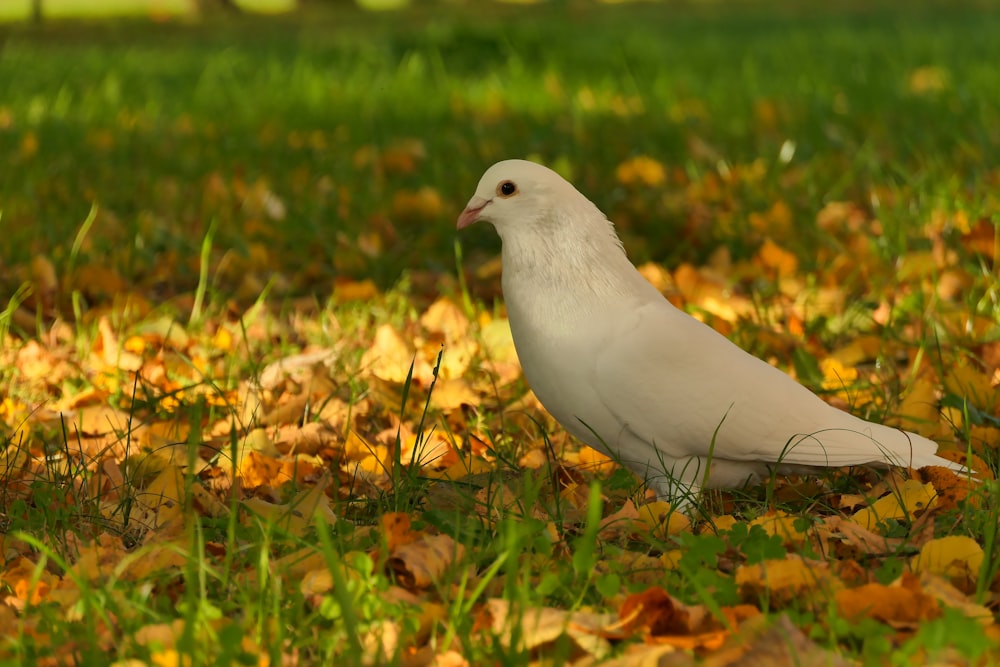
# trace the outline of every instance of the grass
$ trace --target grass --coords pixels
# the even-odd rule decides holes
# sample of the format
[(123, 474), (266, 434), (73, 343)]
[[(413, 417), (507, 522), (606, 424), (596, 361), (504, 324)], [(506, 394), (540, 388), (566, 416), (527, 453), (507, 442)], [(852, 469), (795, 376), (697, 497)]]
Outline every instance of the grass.
[[(161, 20), (171, 17), (182, 17), (190, 15), (195, 3), (190, 0), (42, 0), (44, 20), (83, 19), (94, 19), (105, 20), (110, 18), (133, 17), (157, 18)], [(0, 22), (27, 21), (31, 14), (32, 0), (7, 0), (0, 8)], [(244, 0), (238, 5), (246, 11), (266, 13), (288, 11), (294, 8), (294, 3), (284, 0)]]
[[(999, 333), (996, 254), (972, 250), (966, 228), (997, 223), (1000, 134), (999, 12), (978, 3), (850, 4), (808, 10), (782, 1), (729, 5), (415, 7), (405, 13), (372, 15), (349, 9), (191, 24), (132, 21), (6, 27), (0, 59), (0, 156), (10, 166), (0, 181), (0, 294), (12, 297), (0, 312), (0, 541), (3, 551), (0, 660), (15, 664), (187, 658), (193, 663), (415, 664), (452, 649), (473, 663), (521, 664), (539, 653), (569, 660), (582, 649), (564, 633), (547, 645), (518, 624), (487, 632), (489, 599), (512, 603), (515, 619), (536, 609), (616, 611), (629, 596), (658, 586), (718, 617), (741, 601), (772, 616), (787, 614), (818, 645), (873, 665), (985, 655), (997, 634), (950, 608), (903, 631), (872, 618), (846, 619), (833, 599), (737, 584), (735, 569), (807, 556), (814, 563), (850, 564), (883, 585), (896, 580), (931, 533), (971, 536), (984, 552), (983, 564), (961, 591), (967, 601), (992, 605), (997, 576), (995, 487), (972, 509), (890, 519), (884, 532), (901, 539), (886, 553), (844, 553), (843, 542), (815, 542), (844, 497), (872, 491), (876, 474), (833, 475), (812, 487), (780, 482), (702, 503), (710, 522), (736, 521), (729, 529), (672, 532), (656, 516), (643, 528), (607, 534), (600, 521), (643, 494), (623, 472), (580, 473), (588, 459), (524, 397), (525, 383), (483, 360), (503, 353), (493, 232), (473, 228), (455, 242), (454, 221), (486, 166), (502, 158), (534, 155), (563, 171), (617, 223), (633, 260), (723, 271), (730, 302), (748, 294), (752, 315), (714, 321), (737, 341), (860, 411), (887, 417), (924, 381), (931, 383), (935, 420), (956, 419), (968, 442), (997, 423), (989, 376), (953, 372), (984, 360)], [(849, 395), (821, 364), (849, 344), (875, 337), (878, 349), (848, 366), (861, 372)], [(444, 294), (470, 326), (457, 340), (429, 324), (428, 305)], [(814, 223), (831, 202), (850, 202), (866, 225), (851, 232)], [(837, 289), (843, 309), (809, 311), (796, 326), (790, 301)], [(765, 521), (775, 507), (793, 514), (809, 540), (786, 539)], [(425, 587), (407, 584), (415, 566), (399, 554), (409, 539), (434, 573)], [(759, 255), (766, 238), (789, 253), (797, 268), (780, 276)], [(386, 331), (404, 341), (394, 381), (374, 374), (379, 358), (393, 353)], [(462, 407), (440, 407), (458, 377), (475, 390)], [(273, 380), (273, 362), (328, 351)], [(458, 460), (414, 467), (420, 451)], [(472, 473), (442, 482), (443, 469), (461, 465)], [(937, 286), (953, 278), (961, 288), (944, 298)], [(629, 163), (653, 181), (623, 177)], [(995, 471), (996, 450), (975, 447)], [(404, 515), (410, 531), (385, 525)], [(686, 304), (713, 318), (703, 300)]]

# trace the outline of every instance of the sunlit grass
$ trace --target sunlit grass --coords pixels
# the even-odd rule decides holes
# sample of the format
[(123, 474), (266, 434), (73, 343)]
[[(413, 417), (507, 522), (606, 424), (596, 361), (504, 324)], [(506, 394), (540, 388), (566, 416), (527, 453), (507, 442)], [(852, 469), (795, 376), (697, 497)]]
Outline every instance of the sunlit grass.
[[(53, 19), (84, 18), (138, 17), (142, 16), (158, 18), (191, 14), (195, 9), (194, 0), (43, 0), (44, 17)], [(288, 11), (295, 8), (295, 0), (238, 0), (238, 6), (249, 12), (270, 13)], [(32, 4), (31, 0), (4, 0), (0, 5), (0, 21), (20, 21), (29, 18)]]

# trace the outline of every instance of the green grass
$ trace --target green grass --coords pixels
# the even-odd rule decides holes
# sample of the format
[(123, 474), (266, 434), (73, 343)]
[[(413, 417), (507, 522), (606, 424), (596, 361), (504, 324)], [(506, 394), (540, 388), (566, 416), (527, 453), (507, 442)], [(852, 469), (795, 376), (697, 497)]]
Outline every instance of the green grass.
[[(43, 15), (46, 20), (81, 19), (106, 19), (116, 17), (154, 17), (159, 18), (188, 16), (193, 10), (194, 0), (43, 0)], [(30, 16), (32, 0), (6, 0), (0, 7), (0, 23), (27, 20)], [(238, 0), (239, 6), (247, 11), (268, 13), (273, 12), (287, 11), (294, 8), (294, 3), (289, 0)]]
[[(0, 421), (6, 456), (43, 447), (45, 470), (22, 489), (12, 467), (0, 479), (0, 528), (7, 573), (24, 560), (24, 577), (0, 579), (0, 593), (67, 580), (73, 589), (26, 608), (16, 634), (0, 637), (0, 658), (19, 664), (53, 661), (168, 660), (170, 646), (196, 664), (280, 664), (295, 655), (305, 664), (403, 664), (408, 645), (456, 649), (474, 664), (524, 664), (530, 651), (479, 631), (483, 601), (500, 596), (524, 611), (539, 607), (614, 610), (626, 595), (656, 585), (713, 611), (744, 599), (731, 568), (804, 551), (741, 521), (731, 532), (598, 538), (597, 521), (639, 494), (632, 476), (616, 473), (574, 505), (559, 494), (574, 474), (526, 469), (519, 460), (540, 441), (557, 463), (563, 442), (535, 412), (510, 407), (525, 391), (522, 381), (483, 397), (479, 408), (445, 415), (427, 407), (427, 386), (387, 386), (364, 375), (362, 355), (382, 323), (434, 347), (415, 319), (439, 292), (453, 296), (473, 316), (499, 312), (496, 275), (455, 279), (455, 256), (470, 270), (497, 254), (498, 241), (488, 228), (468, 229), (456, 250), (454, 221), (486, 166), (502, 158), (534, 156), (557, 166), (617, 222), (633, 260), (702, 265), (723, 245), (737, 262), (752, 257), (766, 235), (796, 254), (806, 280), (823, 276), (831, 257), (850, 256), (845, 240), (815, 226), (816, 213), (831, 201), (851, 201), (884, 226), (864, 264), (847, 271), (843, 288), (860, 316), (810, 320), (791, 353), (774, 342), (774, 322), (740, 323), (732, 337), (759, 354), (801, 366), (801, 380), (823, 381), (814, 355), (873, 328), (869, 313), (882, 298), (898, 302), (877, 362), (892, 394), (907, 353), (925, 355), (942, 377), (955, 359), (981, 354), (983, 339), (945, 335), (937, 303), (913, 286), (936, 279), (935, 272), (900, 278), (899, 258), (934, 245), (922, 228), (936, 216), (998, 222), (1000, 131), (1000, 11), (988, 3), (843, 4), (819, 9), (780, 1), (731, 5), (662, 3), (618, 6), (419, 6), (400, 15), (320, 8), (309, 14), (188, 24), (129, 21), (6, 26), (0, 65), (0, 214), (0, 397), (37, 409), (93, 386), (137, 420), (175, 425), (149, 452), (130, 449), (122, 462), (125, 488), (102, 486), (60, 421), (31, 412), (43, 424), (22, 444), (18, 422)], [(385, 487), (336, 478), (328, 518), (260, 516), (227, 488), (211, 488), (225, 502), (210, 512), (191, 490), (212, 485), (197, 457), (224, 471), (240, 458), (245, 434), (202, 431), (228, 412), (205, 398), (246, 390), (270, 361), (317, 347), (337, 351), (329, 366), (283, 388), (289, 398), (319, 386), (321, 397), (279, 425), (307, 423), (330, 401), (341, 401), (367, 439), (402, 420), (420, 430), (487, 433), (495, 461), (489, 471), (452, 483), (434, 483), (404, 465), (397, 448)], [(962, 636), (961, 656), (980, 656), (989, 642), (978, 624), (950, 612), (905, 637), (870, 618), (856, 624), (803, 600), (779, 608), (768, 593), (747, 601), (773, 613), (786, 612), (817, 642), (870, 664), (906, 664), (921, 650), (947, 657), (948, 638)], [(377, 522), (390, 511), (408, 511), (418, 528), (452, 536), (466, 558), (415, 602), (398, 590)], [(101, 384), (98, 347), (104, 314), (122, 344), (132, 335), (155, 341), (142, 359), (162, 361), (172, 395), (142, 376), (122, 371), (113, 390)], [(161, 541), (137, 509), (168, 455), (181, 453), (184, 523)], [(996, 486), (977, 511), (939, 516), (935, 534), (968, 534), (984, 546), (987, 558), (972, 598), (985, 603), (996, 580)], [(995, 320), (1000, 313), (995, 267), (965, 251), (953, 223), (942, 235), (970, 279), (953, 308)], [(81, 372), (57, 385), (19, 377), (20, 352), (33, 340), (59, 348)], [(841, 511), (823, 499), (782, 499), (772, 487), (737, 495), (736, 514), (747, 521), (777, 505), (811, 520)], [(633, 191), (616, 180), (616, 166), (634, 155), (649, 155), (667, 167), (666, 183)], [(335, 282), (371, 278), (390, 291), (361, 304), (329, 301)], [(885, 583), (905, 569), (915, 549), (907, 544), (860, 561)], [(766, 307), (783, 299), (776, 280), (745, 272), (731, 279)], [(792, 225), (764, 231), (751, 219), (781, 201), (790, 208)], [(441, 197), (423, 211), (408, 211), (393, 200), (426, 186)], [(836, 495), (860, 492), (871, 479), (860, 474), (826, 481)], [(90, 569), (76, 563), (96, 545), (121, 551)], [(289, 484), (261, 497), (291, 504), (310, 488)], [(227, 325), (240, 340), (233, 350), (218, 352), (211, 341)], [(172, 317), (195, 342), (180, 347), (164, 332)], [(137, 581), (129, 568), (158, 558), (163, 564)], [(56, 273), (53, 295), (40, 294), (46, 261)], [(555, 662), (573, 651), (565, 637), (547, 647)], [(918, 525), (894, 523), (899, 537), (923, 539)], [(654, 557), (680, 550), (678, 565), (666, 571)], [(304, 553), (318, 555), (321, 566), (296, 569)], [(303, 575), (329, 572), (328, 589)], [(942, 391), (954, 408), (965, 398)]]
[[(451, 266), (452, 222), (485, 166), (501, 158), (532, 155), (569, 164), (580, 187), (618, 222), (635, 259), (699, 259), (723, 241), (739, 255), (756, 247), (747, 232), (747, 217), (781, 199), (788, 203), (798, 224), (791, 242), (807, 250), (817, 242), (805, 225), (827, 201), (847, 199), (874, 208), (885, 226), (886, 258), (902, 253), (910, 230), (938, 209), (967, 211), (972, 219), (996, 209), (991, 156), (1000, 144), (995, 100), (1000, 81), (995, 67), (998, 14), (973, 7), (853, 10), (807, 17), (785, 8), (674, 9), (657, 6), (592, 7), (564, 16), (552, 9), (496, 7), (486, 19), (463, 10), (375, 16), (349, 12), (305, 21), (279, 18), (187, 27), (122, 24), (10, 33), (0, 60), (0, 93), (5, 113), (0, 152), (13, 169), (0, 186), (5, 227), (12, 232), (0, 253), (7, 266), (20, 264), (26, 253), (49, 252), (60, 267), (66, 245), (95, 201), (100, 205), (91, 254), (134, 280), (167, 251), (192, 262), (211, 219), (219, 222), (218, 243), (240, 259), (256, 240), (277, 251), (267, 269), (283, 271), (294, 293), (323, 287), (333, 275), (373, 276), (387, 286), (405, 269), (438, 271)], [(732, 185), (706, 204), (712, 224), (683, 234), (690, 209), (682, 196), (637, 202), (614, 186), (614, 167), (634, 152), (648, 154), (696, 180), (715, 174), (721, 162), (737, 168), (761, 160), (764, 176), (757, 182)], [(275, 223), (205, 190), (214, 175), (223, 183), (265, 181), (287, 207), (287, 219)], [(383, 174), (353, 159), (359, 149), (387, 147), (409, 138), (423, 142), (427, 157), (413, 174)], [(401, 219), (390, 207), (397, 189), (435, 187), (446, 205), (430, 218)], [(940, 67), (945, 87), (936, 93), (912, 94), (907, 86), (916, 69)], [(356, 251), (359, 234), (374, 231), (382, 237), (383, 251), (374, 257)], [(476, 251), (496, 246), (487, 230), (475, 230), (466, 241)], [(795, 142), (795, 152), (788, 166), (777, 159), (785, 141)], [(21, 148), (27, 134), (37, 140), (37, 152), (26, 157)], [(178, 275), (168, 291), (190, 289), (191, 278)], [(705, 141), (714, 152), (691, 153), (688, 141)], [(774, 121), (761, 120), (760, 106), (771, 105)]]

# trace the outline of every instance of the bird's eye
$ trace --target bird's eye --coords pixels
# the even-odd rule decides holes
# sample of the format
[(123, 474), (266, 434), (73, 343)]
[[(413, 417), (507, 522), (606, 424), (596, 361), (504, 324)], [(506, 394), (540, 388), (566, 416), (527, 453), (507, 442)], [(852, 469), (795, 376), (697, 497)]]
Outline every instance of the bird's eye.
[(506, 198), (510, 197), (517, 193), (518, 189), (514, 182), (508, 180), (500, 183), (497, 187), (496, 193), (500, 196)]

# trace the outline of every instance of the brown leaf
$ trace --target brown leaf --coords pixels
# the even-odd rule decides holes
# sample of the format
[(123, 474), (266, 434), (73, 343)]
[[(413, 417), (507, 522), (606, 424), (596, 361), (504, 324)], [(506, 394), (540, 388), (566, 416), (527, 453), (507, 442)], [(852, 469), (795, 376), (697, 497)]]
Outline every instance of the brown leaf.
[(54, 306), (59, 285), (55, 267), (51, 260), (43, 255), (37, 255), (32, 258), (30, 266), (32, 282), (32, 291), (38, 304), (45, 310), (51, 310)]
[(983, 257), (995, 267), (1000, 263), (1000, 229), (996, 223), (984, 217), (978, 220), (967, 233), (963, 234), (962, 241), (966, 249)]
[(773, 621), (762, 615), (750, 620), (717, 651), (704, 659), (701, 667), (733, 667), (742, 666), (765, 667), (787, 667), (791, 665), (822, 665), (826, 667), (848, 667), (853, 664), (835, 653), (818, 645), (807, 637), (784, 613)]
[(572, 641), (571, 660), (586, 655), (602, 658), (610, 651), (610, 645), (602, 635), (615, 619), (612, 615), (581, 612), (572, 612), (544, 607), (519, 609), (506, 600), (490, 598), (480, 611), (476, 620), (476, 629), (488, 628), (504, 646), (512, 646), (517, 638), (517, 650), (540, 652), (566, 634)]
[(894, 553), (905, 540), (901, 538), (889, 538), (874, 533), (855, 522), (839, 516), (832, 516), (824, 519), (823, 525), (825, 529), (837, 534), (843, 540), (858, 550), (861, 554), (872, 555), (886, 555)]
[(685, 607), (675, 601), (663, 588), (653, 587), (645, 591), (628, 596), (621, 606), (619, 612), (622, 630), (628, 633), (634, 633), (641, 630), (645, 635), (654, 635), (689, 634), (692, 629), (690, 623), (690, 615)]
[(954, 586), (941, 576), (930, 572), (925, 571), (920, 573), (920, 584), (924, 592), (937, 599), (940, 604), (957, 610), (966, 616), (975, 619), (984, 625), (995, 626), (993, 613), (988, 607), (975, 603), (968, 598), (966, 594)]
[[(952, 509), (958, 507), (968, 498), (974, 506), (978, 506), (980, 498), (977, 494), (970, 497), (970, 492), (980, 484), (978, 482), (970, 480), (967, 475), (963, 477), (952, 470), (938, 466), (927, 466), (920, 470), (920, 477), (933, 485), (937, 498), (937, 507), (942, 510)], [(978, 464), (974, 462), (976, 472), (989, 469), (980, 458)], [(965, 465), (966, 459), (965, 453), (955, 453), (959, 455), (956, 461)]]
[(391, 553), (387, 565), (394, 573), (401, 585), (408, 590), (420, 590), (428, 588), (440, 578), (454, 563), (463, 559), (465, 547), (446, 535), (421, 535), (418, 540), (401, 545)]
[(599, 663), (604, 667), (694, 667), (697, 663), (693, 655), (668, 644), (632, 644), (626, 646), (623, 654), (616, 658)]

